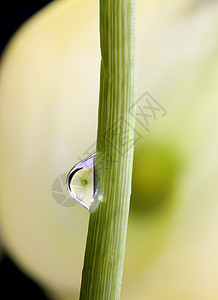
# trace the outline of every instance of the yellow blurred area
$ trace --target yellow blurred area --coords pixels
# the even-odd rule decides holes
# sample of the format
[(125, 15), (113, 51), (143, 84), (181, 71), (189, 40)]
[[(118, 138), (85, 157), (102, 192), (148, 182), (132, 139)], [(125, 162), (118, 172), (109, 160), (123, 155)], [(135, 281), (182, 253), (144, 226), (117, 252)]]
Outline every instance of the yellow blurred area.
[[(137, 0), (137, 84), (138, 98), (147, 91), (167, 112), (163, 117), (158, 110), (156, 118), (149, 117), (148, 131), (136, 119), (136, 130), (143, 137), (135, 143), (132, 195), (121, 300), (135, 299), (140, 300), (218, 300), (218, 238), (218, 158), (218, 127), (217, 123), (218, 107), (217, 79), (218, 75), (218, 27), (217, 23), (218, 1), (188, 0), (155, 0), (151, 1)], [(96, 142), (100, 55), (98, 17), (98, 0), (63, 0), (53, 2), (26, 23), (15, 35), (6, 49), (1, 63), (0, 100), (0, 200), (1, 210), (0, 227), (4, 246), (15, 261), (27, 274), (42, 285), (53, 299), (66, 300), (78, 299), (89, 214), (81, 207), (63, 208), (55, 202), (51, 194), (51, 185), (56, 177), (68, 171), (80, 159), (85, 157), (85, 152)]]

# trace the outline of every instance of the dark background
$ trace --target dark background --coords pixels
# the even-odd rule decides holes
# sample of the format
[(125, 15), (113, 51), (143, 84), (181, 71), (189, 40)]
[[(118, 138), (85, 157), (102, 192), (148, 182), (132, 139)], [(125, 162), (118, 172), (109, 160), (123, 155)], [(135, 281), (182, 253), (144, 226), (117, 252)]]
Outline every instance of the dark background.
[(12, 1), (2, 0), (0, 3), (0, 52), (1, 50), (0, 56), (2, 52), (10, 38), (19, 27), (29, 18), (33, 15), (39, 10), (50, 2), (52, 2), (53, 1), (45, 0), (38, 0), (34, 1), (28, 0), (16, 0)]
[[(31, 299), (48, 300), (48, 299), (38, 285), (25, 275), (19, 269), (9, 257), (7, 253), (3, 253), (3, 257), (0, 263), (0, 281), (1, 285), (0, 290), (0, 297), (2, 300), (11, 299)], [(2, 0), (0, 3), (0, 56), (1, 56), (7, 44), (12, 36), (19, 27), (29, 18), (46, 5), (52, 1), (39, 0), (35, 1), (27, 0), (20, 0), (12, 1)]]

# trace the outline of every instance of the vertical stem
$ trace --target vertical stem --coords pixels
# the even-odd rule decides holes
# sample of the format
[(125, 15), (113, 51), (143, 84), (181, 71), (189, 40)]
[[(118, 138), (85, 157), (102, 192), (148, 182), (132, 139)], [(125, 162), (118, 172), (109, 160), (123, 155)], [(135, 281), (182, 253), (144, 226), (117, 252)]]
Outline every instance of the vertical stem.
[(96, 165), (98, 177), (99, 190), (96, 197), (104, 199), (90, 216), (89, 226), (81, 287), (80, 300), (118, 300), (120, 297), (128, 219), (131, 187), (134, 135), (134, 118), (129, 112), (130, 107), (134, 104), (136, 92), (136, 55), (135, 46), (136, 42), (135, 17), (135, 5), (136, 0), (100, 0), (100, 37), (102, 58), (101, 67), (99, 109), (98, 116), (97, 154)]

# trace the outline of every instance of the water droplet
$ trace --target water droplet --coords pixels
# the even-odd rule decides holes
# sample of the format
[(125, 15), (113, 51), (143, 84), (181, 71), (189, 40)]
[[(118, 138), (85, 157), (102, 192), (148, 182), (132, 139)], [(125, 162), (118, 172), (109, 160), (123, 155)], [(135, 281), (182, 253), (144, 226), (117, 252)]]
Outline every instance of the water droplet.
[(91, 213), (96, 209), (98, 201), (96, 195), (97, 191), (97, 187), (96, 182), (97, 178), (95, 170), (95, 166), (94, 157), (97, 154), (95, 153), (81, 161), (74, 166), (70, 171), (67, 177), (67, 184), (70, 195), (76, 202), (85, 208)]

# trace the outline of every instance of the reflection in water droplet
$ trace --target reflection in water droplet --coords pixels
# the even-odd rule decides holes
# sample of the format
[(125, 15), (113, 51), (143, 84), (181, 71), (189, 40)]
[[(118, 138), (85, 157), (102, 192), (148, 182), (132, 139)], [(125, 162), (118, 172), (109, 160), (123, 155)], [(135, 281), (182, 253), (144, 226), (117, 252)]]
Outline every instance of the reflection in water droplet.
[(95, 153), (90, 156), (76, 164), (70, 171), (67, 178), (67, 183), (68, 189), (72, 198), (76, 200), (80, 205), (86, 208), (89, 212), (93, 212), (97, 207), (97, 200), (96, 193), (97, 189), (96, 180), (97, 178), (95, 170), (95, 166), (94, 157), (97, 154)]

